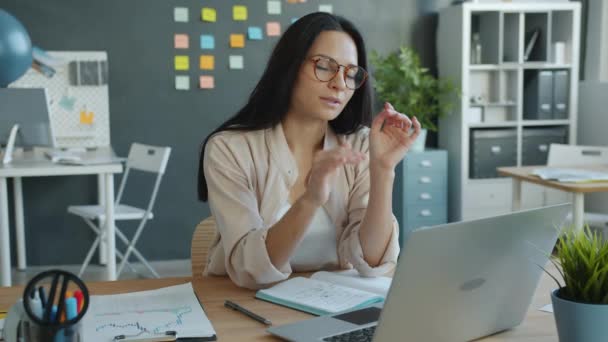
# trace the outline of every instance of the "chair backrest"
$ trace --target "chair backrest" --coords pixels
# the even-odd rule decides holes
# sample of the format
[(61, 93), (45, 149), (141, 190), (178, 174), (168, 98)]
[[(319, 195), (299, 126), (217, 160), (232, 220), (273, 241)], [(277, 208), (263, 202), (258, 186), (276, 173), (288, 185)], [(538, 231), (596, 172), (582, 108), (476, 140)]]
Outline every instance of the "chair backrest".
[(603, 165), (608, 165), (608, 147), (574, 145), (552, 144), (550, 146), (548, 157), (547, 166), (557, 167), (558, 166), (580, 166)]
[(154, 205), (156, 198), (159, 186), (167, 166), (171, 151), (171, 147), (162, 147), (146, 145), (137, 143), (132, 143), (126, 163), (126, 168), (121, 181), (115, 202), (117, 204), (121, 203), (122, 197), (131, 169), (133, 169), (157, 174), (153, 191), (147, 208), (148, 215)]
[(197, 225), (193, 234), (191, 246), (191, 261), (192, 277), (197, 278), (202, 277), (207, 261), (209, 249), (215, 238), (217, 232), (215, 219), (211, 216), (203, 220)]
[(171, 147), (160, 147), (141, 144), (137, 143), (133, 143), (130, 148), (127, 163), (127, 168), (150, 172), (163, 174), (166, 168), (171, 150)]

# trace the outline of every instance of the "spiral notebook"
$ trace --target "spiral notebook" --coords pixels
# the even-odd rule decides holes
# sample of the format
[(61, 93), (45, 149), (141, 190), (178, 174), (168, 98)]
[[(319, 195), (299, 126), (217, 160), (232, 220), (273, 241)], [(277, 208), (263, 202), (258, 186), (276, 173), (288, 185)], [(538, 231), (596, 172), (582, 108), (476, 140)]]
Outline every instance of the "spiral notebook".
[[(256, 298), (302, 311), (320, 316), (363, 307), (383, 301), (390, 286), (390, 278), (383, 277), (377, 278), (364, 278), (325, 272), (317, 272), (311, 278), (297, 277), (292, 278), (267, 289), (260, 290), (255, 294)], [(343, 283), (340, 278), (347, 281)], [(341, 282), (346, 285), (337, 284)], [(362, 287), (368, 290), (359, 289)]]

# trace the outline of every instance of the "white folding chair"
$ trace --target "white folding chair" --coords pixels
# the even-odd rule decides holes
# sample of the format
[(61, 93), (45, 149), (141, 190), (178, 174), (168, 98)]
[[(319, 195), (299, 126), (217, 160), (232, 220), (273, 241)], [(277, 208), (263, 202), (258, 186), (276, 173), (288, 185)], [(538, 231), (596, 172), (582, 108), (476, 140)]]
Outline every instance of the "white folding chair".
[[(133, 267), (127, 262), (132, 252), (148, 269), (158, 279), (158, 274), (135, 247), (147, 221), (153, 218), (152, 208), (155, 202), (161, 180), (166, 168), (171, 151), (171, 147), (158, 147), (134, 143), (130, 147), (125, 170), (115, 202), (115, 220), (141, 220), (130, 242), (117, 226), (115, 230), (117, 237), (127, 245), (126, 253), (121, 253), (118, 249), (114, 250), (121, 261), (117, 271), (118, 277), (126, 264), (133, 270)], [(146, 210), (120, 203), (131, 170), (137, 170), (157, 174), (151, 196)], [(91, 247), (79, 272), (80, 277), (90, 262), (95, 251), (104, 237), (105, 232), (102, 228), (105, 220), (105, 207), (98, 205), (68, 206), (68, 213), (80, 216), (97, 235), (96, 239)], [(95, 225), (94, 220), (98, 222), (99, 226)]]
[[(608, 165), (608, 147), (556, 144), (551, 144), (549, 149), (547, 167), (588, 166)], [(603, 213), (585, 212), (585, 221), (591, 226), (604, 228), (608, 227), (608, 213)], [(593, 196), (601, 196), (606, 194), (589, 194), (586, 196), (593, 198)]]

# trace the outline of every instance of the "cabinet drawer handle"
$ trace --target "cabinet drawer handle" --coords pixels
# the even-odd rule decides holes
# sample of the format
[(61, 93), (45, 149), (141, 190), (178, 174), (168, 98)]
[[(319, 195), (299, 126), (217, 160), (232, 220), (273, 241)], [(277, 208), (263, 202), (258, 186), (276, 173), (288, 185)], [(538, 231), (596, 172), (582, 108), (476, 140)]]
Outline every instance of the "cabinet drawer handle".
[(428, 200), (432, 199), (432, 198), (431, 194), (424, 192), (426, 193), (421, 193), (419, 197), (420, 197), (420, 199), (424, 200)]
[(499, 146), (492, 146), (491, 149), (491, 153), (493, 154), (497, 154), (501, 153), (501, 147)]
[(427, 184), (428, 184), (432, 182), (431, 178), (427, 176), (422, 176), (424, 177), (420, 177), (420, 183)]
[(424, 160), (420, 162), (420, 165), (423, 167), (428, 168), (432, 167), (432, 162), (429, 160)]
[(432, 215), (432, 212), (430, 210), (426, 209), (420, 211), (421, 216), (427, 217)]

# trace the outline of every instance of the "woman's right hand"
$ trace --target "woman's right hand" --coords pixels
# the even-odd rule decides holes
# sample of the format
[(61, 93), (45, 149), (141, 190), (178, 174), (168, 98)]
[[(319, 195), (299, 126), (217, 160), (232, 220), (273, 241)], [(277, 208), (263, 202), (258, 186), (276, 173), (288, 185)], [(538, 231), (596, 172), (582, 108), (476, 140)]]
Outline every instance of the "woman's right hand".
[(336, 176), (340, 167), (346, 164), (357, 164), (366, 159), (366, 154), (353, 150), (347, 142), (340, 140), (340, 146), (330, 150), (318, 152), (314, 157), (312, 166), (306, 181), (306, 190), (301, 198), (316, 206), (321, 206), (326, 203), (329, 197), (330, 190), (334, 185)]

